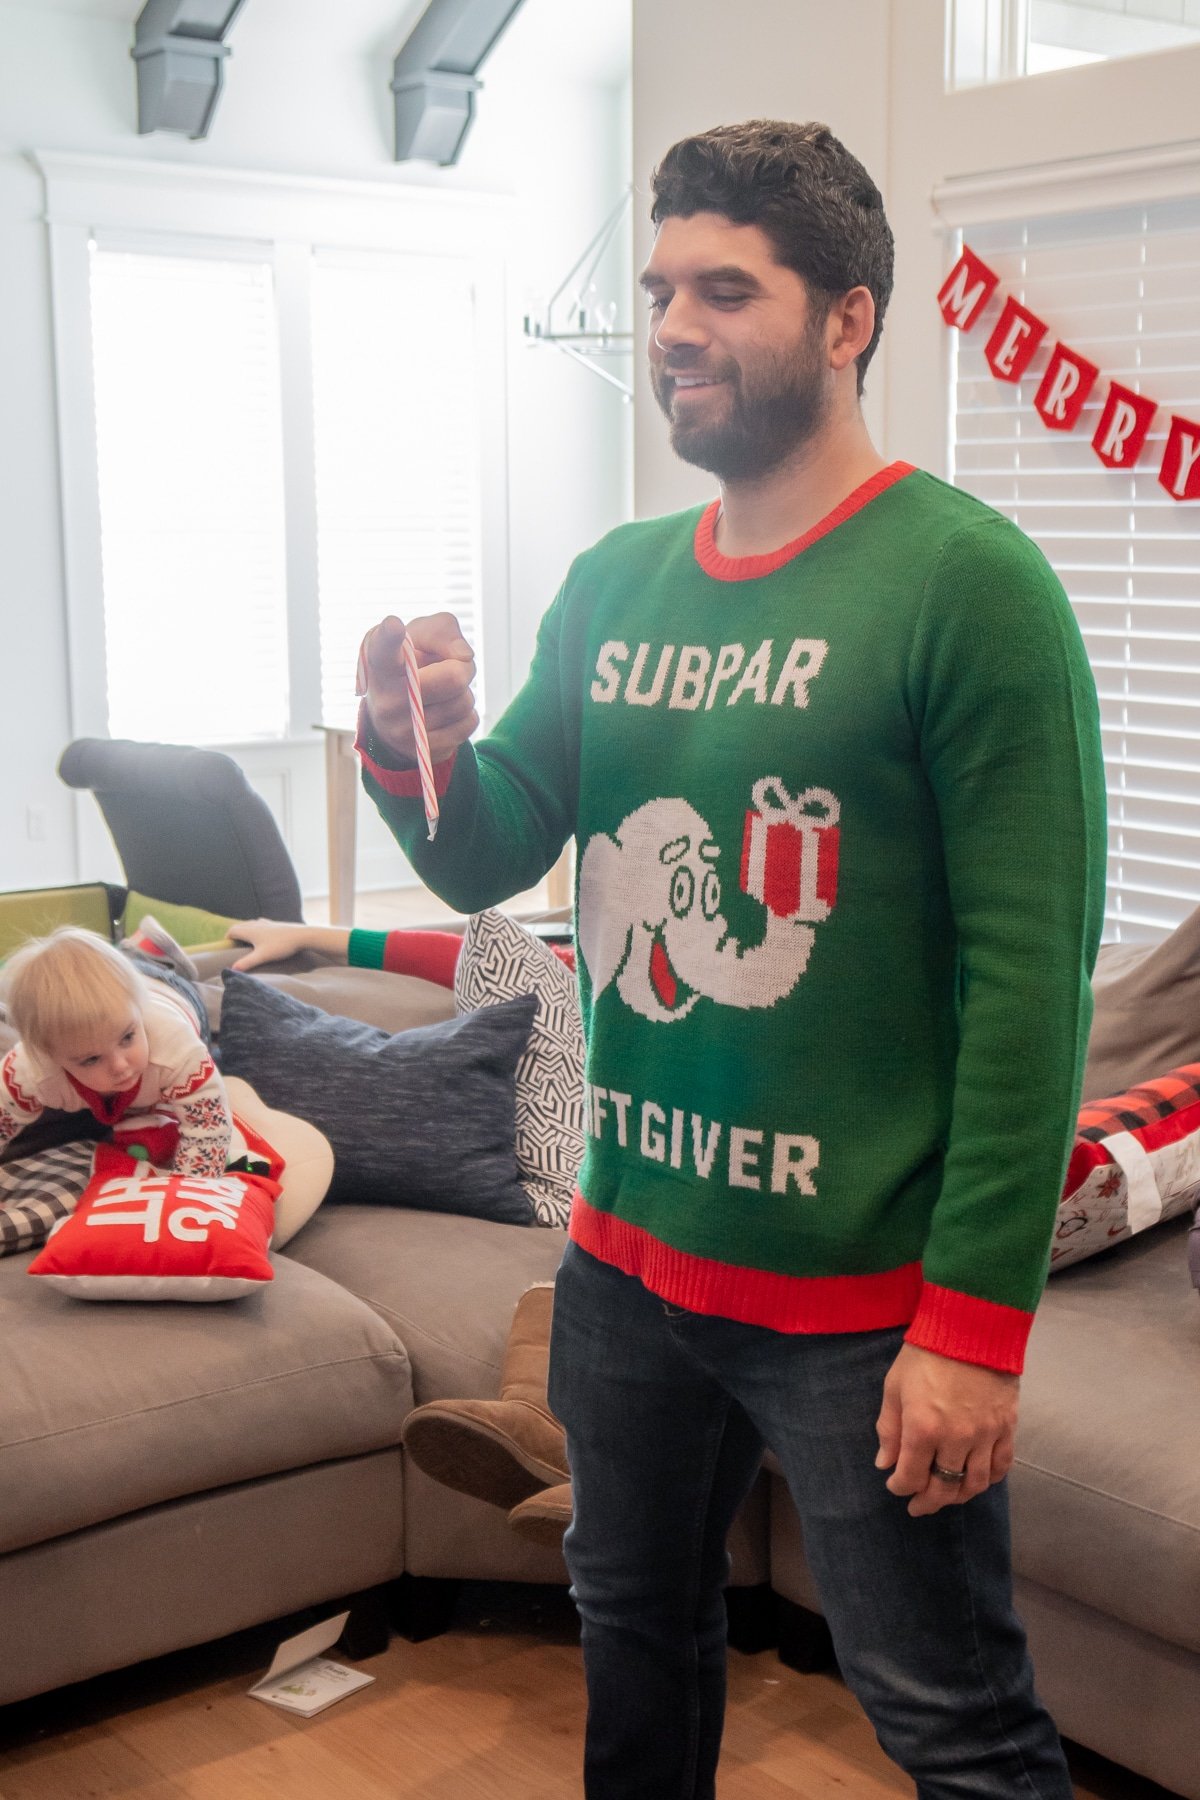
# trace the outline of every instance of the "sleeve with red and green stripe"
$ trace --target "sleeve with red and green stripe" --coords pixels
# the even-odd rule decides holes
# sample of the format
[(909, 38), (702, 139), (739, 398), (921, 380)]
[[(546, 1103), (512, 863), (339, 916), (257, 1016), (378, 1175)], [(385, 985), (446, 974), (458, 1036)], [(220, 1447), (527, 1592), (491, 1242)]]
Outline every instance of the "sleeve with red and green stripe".
[(364, 709), (357, 741), (365, 788), (421, 878), (431, 890), (458, 912), (474, 913), (536, 886), (557, 860), (574, 829), (578, 767), (578, 700), (570, 697), (560, 664), (561, 594), (542, 620), (529, 677), (491, 733), (477, 744), (463, 744), (453, 758), (434, 767), (441, 811), (436, 839), (428, 843), (417, 769), (390, 769), (376, 744)]

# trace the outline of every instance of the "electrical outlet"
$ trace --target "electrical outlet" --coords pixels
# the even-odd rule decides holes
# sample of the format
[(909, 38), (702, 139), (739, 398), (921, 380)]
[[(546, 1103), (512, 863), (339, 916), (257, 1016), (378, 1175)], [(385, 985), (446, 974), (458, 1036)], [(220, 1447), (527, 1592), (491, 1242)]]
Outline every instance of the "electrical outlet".
[(30, 805), (26, 809), (26, 822), (27, 838), (32, 841), (41, 842), (45, 840), (46, 834), (46, 819), (44, 807)]

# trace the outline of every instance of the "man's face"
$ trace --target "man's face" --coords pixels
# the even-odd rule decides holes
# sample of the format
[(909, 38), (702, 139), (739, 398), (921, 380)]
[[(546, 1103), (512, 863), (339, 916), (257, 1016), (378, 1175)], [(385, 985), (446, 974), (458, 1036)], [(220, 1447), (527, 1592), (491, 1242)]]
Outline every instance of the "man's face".
[(679, 456), (727, 481), (754, 480), (768, 474), (817, 433), (824, 421), (832, 398), (832, 374), (826, 353), (826, 319), (812, 305), (804, 279), (776, 261), (770, 240), (758, 226), (735, 224), (720, 214), (705, 213), (663, 220), (641, 282), (650, 306), (649, 368), (655, 397), (671, 425), (671, 444)]

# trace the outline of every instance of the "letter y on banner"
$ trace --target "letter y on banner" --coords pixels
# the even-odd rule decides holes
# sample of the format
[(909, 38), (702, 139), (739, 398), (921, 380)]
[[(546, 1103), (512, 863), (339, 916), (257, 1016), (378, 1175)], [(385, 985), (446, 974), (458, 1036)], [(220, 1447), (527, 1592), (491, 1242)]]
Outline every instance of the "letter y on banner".
[(938, 304), (945, 322), (962, 330), (970, 330), (998, 284), (999, 277), (982, 262), (968, 247), (964, 247), (959, 259), (947, 277), (938, 295)]
[(1165, 490), (1176, 500), (1200, 500), (1200, 424), (1173, 414), (1169, 434), (1158, 478)]

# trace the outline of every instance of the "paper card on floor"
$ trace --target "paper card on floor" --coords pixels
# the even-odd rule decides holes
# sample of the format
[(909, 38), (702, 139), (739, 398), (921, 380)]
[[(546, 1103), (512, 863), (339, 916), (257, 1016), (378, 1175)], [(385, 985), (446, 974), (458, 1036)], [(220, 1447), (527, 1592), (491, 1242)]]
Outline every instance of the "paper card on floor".
[(341, 1634), (349, 1615), (347, 1611), (285, 1641), (280, 1645), (266, 1675), (249, 1690), (251, 1695), (272, 1704), (310, 1716), (374, 1680), (374, 1676), (326, 1659), (320, 1653), (333, 1645)]

